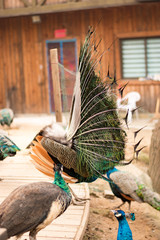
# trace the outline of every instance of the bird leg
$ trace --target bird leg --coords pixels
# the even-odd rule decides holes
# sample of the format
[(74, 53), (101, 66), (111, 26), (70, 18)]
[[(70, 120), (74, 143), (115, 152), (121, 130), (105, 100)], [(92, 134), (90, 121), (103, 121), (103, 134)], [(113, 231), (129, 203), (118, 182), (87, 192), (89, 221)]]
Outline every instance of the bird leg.
[(36, 240), (36, 238), (29, 235), (29, 240)]
[(36, 236), (37, 232), (34, 228), (31, 232), (30, 230), (29, 236), (29, 240), (36, 240)]
[(129, 206), (129, 212), (131, 212), (131, 202), (132, 201), (128, 202)]
[(90, 200), (90, 198), (84, 198), (78, 197), (70, 186), (68, 185), (71, 192), (74, 198), (72, 198), (72, 201), (73, 205), (81, 205), (85, 204), (87, 200)]
[(24, 234), (20, 234), (14, 237), (16, 238), (13, 238), (17, 240), (22, 238), (20, 237)]
[(125, 202), (122, 202), (121, 204), (113, 208), (114, 209), (118, 209), (119, 208), (125, 204)]

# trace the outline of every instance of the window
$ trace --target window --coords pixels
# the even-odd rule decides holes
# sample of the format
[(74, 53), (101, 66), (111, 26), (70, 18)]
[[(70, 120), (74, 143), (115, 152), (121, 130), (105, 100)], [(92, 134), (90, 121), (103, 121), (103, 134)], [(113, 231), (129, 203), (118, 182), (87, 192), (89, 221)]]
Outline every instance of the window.
[(121, 44), (122, 62), (122, 78), (137, 78), (142, 77), (153, 76), (156, 74), (160, 74), (160, 38), (141, 38), (137, 39), (129, 39), (121, 40)]

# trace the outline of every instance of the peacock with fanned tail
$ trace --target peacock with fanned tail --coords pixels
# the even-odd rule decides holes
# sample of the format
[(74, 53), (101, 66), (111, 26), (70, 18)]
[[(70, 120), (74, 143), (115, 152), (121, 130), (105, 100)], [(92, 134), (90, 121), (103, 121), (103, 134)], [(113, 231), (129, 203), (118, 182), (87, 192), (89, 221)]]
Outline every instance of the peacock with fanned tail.
[[(107, 81), (102, 81), (102, 78), (96, 73), (95, 69), (101, 62), (102, 57), (104, 53), (99, 53), (98, 46), (100, 42), (96, 43), (95, 36), (97, 32), (90, 28), (84, 43), (81, 47), (79, 59), (79, 64), (78, 71), (76, 75), (76, 79), (70, 114), (69, 124), (66, 130), (58, 136), (55, 136), (52, 132), (50, 133), (42, 130), (37, 138), (38, 142), (33, 140), (32, 155), (31, 153), (32, 161), (37, 169), (49, 176), (53, 178), (53, 173), (52, 169), (54, 163), (60, 163), (64, 166), (63, 173), (64, 178), (68, 183), (81, 182), (91, 182), (99, 178), (108, 179), (103, 175), (108, 170), (119, 164), (123, 164), (126, 132), (122, 129), (120, 121), (118, 117), (116, 106), (115, 96), (112, 90), (113, 85), (110, 79)], [(115, 77), (113, 81), (115, 82)]]

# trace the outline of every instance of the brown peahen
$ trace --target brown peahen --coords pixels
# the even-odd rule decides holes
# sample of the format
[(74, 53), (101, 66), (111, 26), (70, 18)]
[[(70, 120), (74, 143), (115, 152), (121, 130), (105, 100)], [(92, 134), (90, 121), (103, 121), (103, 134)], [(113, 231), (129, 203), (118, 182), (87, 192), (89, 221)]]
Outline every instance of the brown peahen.
[(38, 142), (33, 140), (32, 155), (31, 153), (32, 161), (38, 170), (51, 177), (54, 177), (52, 169), (54, 164), (61, 163), (63, 166), (63, 173), (64, 178), (67, 183), (84, 182), (91, 182), (99, 178), (108, 179), (103, 175), (108, 170), (119, 164), (123, 164), (125, 143), (125, 132), (122, 128), (117, 112), (115, 95), (113, 89), (116, 82), (116, 78), (111, 80), (109, 73), (107, 74), (106, 79), (102, 79), (99, 73), (96, 73), (97, 66), (100, 65), (104, 53), (100, 53), (98, 48), (101, 41), (96, 41), (96, 32), (90, 27), (84, 43), (81, 47), (79, 58), (79, 63), (70, 113), (70, 117), (68, 126), (66, 130), (61, 132), (59, 135), (55, 135), (53, 131), (43, 129), (37, 137)]
[(63, 213), (71, 203), (71, 194), (67, 184), (65, 182), (61, 175), (62, 165), (57, 165), (54, 167), (55, 177), (53, 183), (45, 182), (36, 182), (21, 186), (16, 189), (1, 203), (0, 208), (0, 228), (6, 228), (7, 232), (8, 238), (15, 236), (18, 238), (26, 232), (30, 231), (29, 238), (31, 240), (36, 240), (36, 236), (39, 231), (49, 225), (52, 221)]

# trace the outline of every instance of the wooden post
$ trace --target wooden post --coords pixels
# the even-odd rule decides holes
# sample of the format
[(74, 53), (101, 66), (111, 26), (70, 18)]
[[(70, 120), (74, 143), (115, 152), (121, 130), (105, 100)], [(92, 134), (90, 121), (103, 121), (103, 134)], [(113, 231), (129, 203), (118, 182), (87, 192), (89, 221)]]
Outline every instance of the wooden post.
[(55, 108), (56, 122), (62, 122), (62, 107), (61, 96), (60, 81), (59, 77), (58, 60), (58, 53), (57, 49), (51, 49), (50, 51), (51, 67), (52, 76), (53, 90), (54, 98)]
[(157, 118), (160, 117), (159, 107), (160, 105), (160, 98), (158, 98), (156, 104), (155, 115)]
[(0, 0), (0, 9), (4, 9), (4, 0)]
[(0, 228), (0, 240), (7, 240), (8, 238), (7, 234), (7, 230), (4, 228)]

